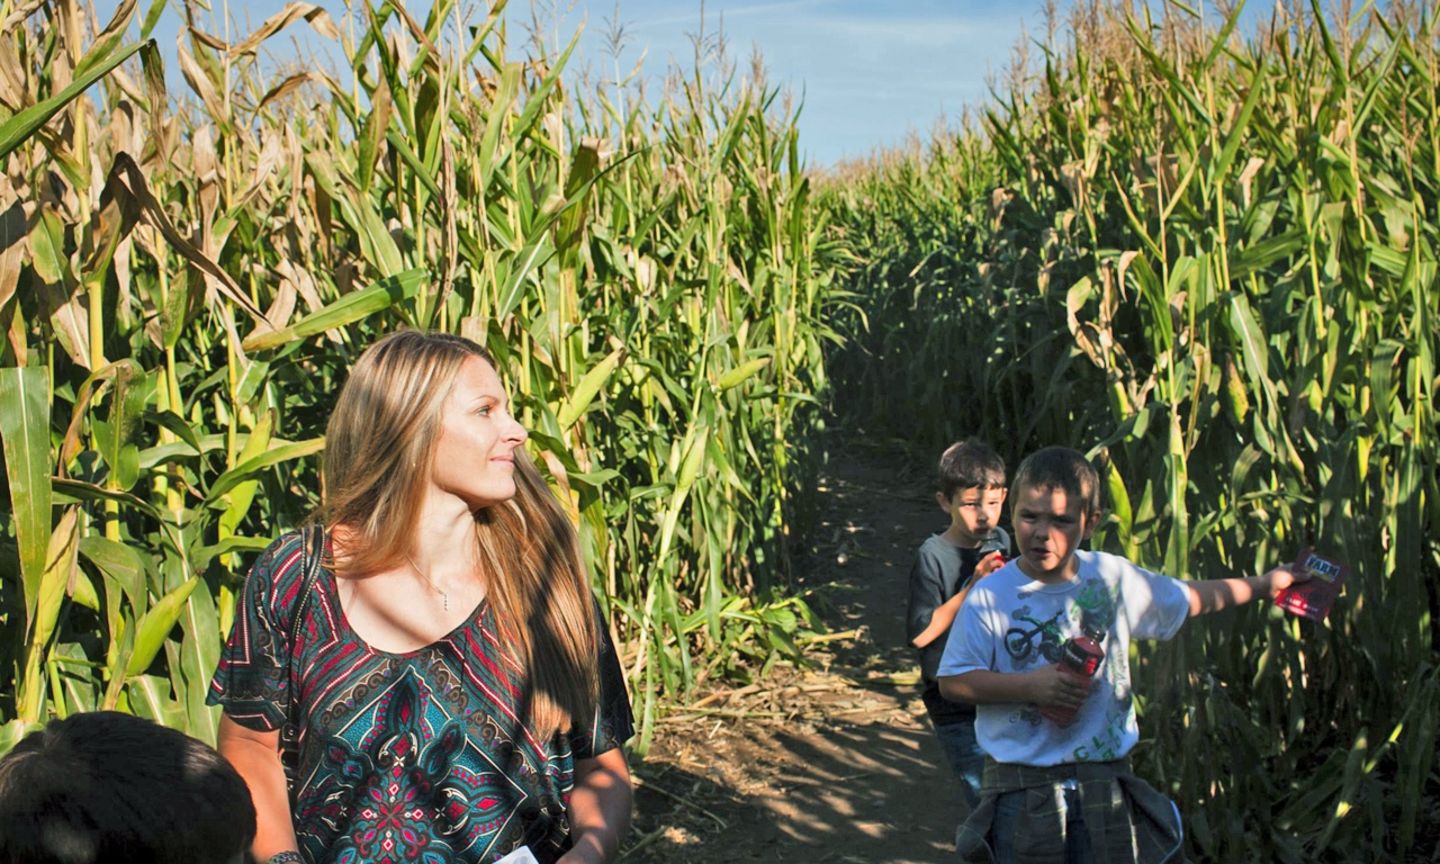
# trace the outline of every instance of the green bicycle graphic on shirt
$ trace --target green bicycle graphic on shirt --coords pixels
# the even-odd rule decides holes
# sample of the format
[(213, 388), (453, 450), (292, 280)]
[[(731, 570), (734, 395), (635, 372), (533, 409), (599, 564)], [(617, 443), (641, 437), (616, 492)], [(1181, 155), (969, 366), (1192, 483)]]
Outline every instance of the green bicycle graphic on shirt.
[(1024, 662), (1037, 647), (1033, 640), (1036, 635), (1040, 636), (1038, 650), (1041, 656), (1048, 662), (1059, 662), (1064, 637), (1059, 622), (1065, 613), (1062, 609), (1043, 622), (1024, 614), (1016, 614), (1017, 619), (1033, 625), (1030, 629), (1019, 625), (1011, 628), (1005, 633), (1004, 642), (1007, 651), (1017, 664)]

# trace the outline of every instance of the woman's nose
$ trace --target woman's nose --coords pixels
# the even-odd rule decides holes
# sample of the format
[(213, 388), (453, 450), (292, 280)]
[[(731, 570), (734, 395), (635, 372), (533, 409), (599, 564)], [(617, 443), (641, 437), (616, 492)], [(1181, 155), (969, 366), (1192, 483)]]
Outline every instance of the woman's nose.
[(528, 439), (528, 430), (515, 418), (511, 416), (511, 427), (506, 437), (517, 444), (522, 443)]

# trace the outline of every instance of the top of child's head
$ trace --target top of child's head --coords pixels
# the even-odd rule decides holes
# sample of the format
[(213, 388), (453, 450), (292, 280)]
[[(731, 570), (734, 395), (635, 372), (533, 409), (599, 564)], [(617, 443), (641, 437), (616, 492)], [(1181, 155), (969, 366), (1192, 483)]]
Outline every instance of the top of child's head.
[(990, 445), (978, 438), (971, 438), (951, 444), (942, 454), (938, 464), (937, 490), (946, 498), (950, 498), (958, 491), (969, 489), (1004, 489), (1006, 484), (1005, 465), (1003, 460)]
[(226, 760), (205, 743), (145, 719), (113, 711), (95, 711), (56, 720), (20, 741), (0, 762), (0, 861), (17, 864), (98, 864), (104, 862), (143, 861), (158, 864), (232, 864), (243, 860), (256, 831), (255, 811), (246, 783)]
[(1080, 504), (1080, 514), (1092, 522), (1101, 512), (1099, 477), (1094, 465), (1079, 451), (1064, 446), (1050, 446), (1034, 452), (1023, 459), (1014, 476), (1012, 483), (1012, 506), (1019, 507), (1024, 492), (1035, 490), (1059, 490)]

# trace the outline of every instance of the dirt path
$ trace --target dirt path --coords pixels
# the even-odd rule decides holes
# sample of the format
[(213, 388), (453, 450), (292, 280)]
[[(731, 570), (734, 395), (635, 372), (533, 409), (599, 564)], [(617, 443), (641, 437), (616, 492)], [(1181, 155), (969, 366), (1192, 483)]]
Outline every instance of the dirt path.
[(802, 563), (805, 587), (819, 590), (823, 614), (837, 633), (861, 628), (860, 637), (833, 641), (816, 669), (776, 671), (761, 688), (710, 699), (705, 717), (663, 724), (649, 756), (635, 767), (638, 785), (635, 824), (624, 861), (628, 863), (773, 861), (919, 864), (947, 859), (958, 814), (953, 791), (919, 697), (915, 654), (904, 646), (906, 583), (913, 552), (928, 534), (944, 528), (944, 517), (933, 504), (926, 477), (896, 475), (899, 458), (855, 455), (833, 463), (823, 477), (821, 524)]

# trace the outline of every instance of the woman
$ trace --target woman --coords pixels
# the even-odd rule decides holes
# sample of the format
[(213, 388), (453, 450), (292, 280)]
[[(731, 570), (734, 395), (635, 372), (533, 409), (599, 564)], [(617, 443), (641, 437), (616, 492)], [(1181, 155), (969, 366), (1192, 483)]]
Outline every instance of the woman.
[(522, 448), (528, 433), (511, 415), (494, 365), (480, 346), (456, 336), (409, 331), (386, 336), (363, 353), (341, 392), (327, 430), (320, 523), (328, 536), (314, 582), (305, 579), (309, 560), (302, 534), (284, 535), (260, 557), (247, 580), (230, 637), (212, 684), (210, 702), (224, 706), (218, 747), (247, 781), (257, 809), (257, 835), (252, 850), (259, 862), (490, 862), (524, 845), (542, 862), (589, 864), (611, 860), (630, 818), (631, 784), (621, 745), (634, 728), (616, 655), (591, 597), (573, 528)]

